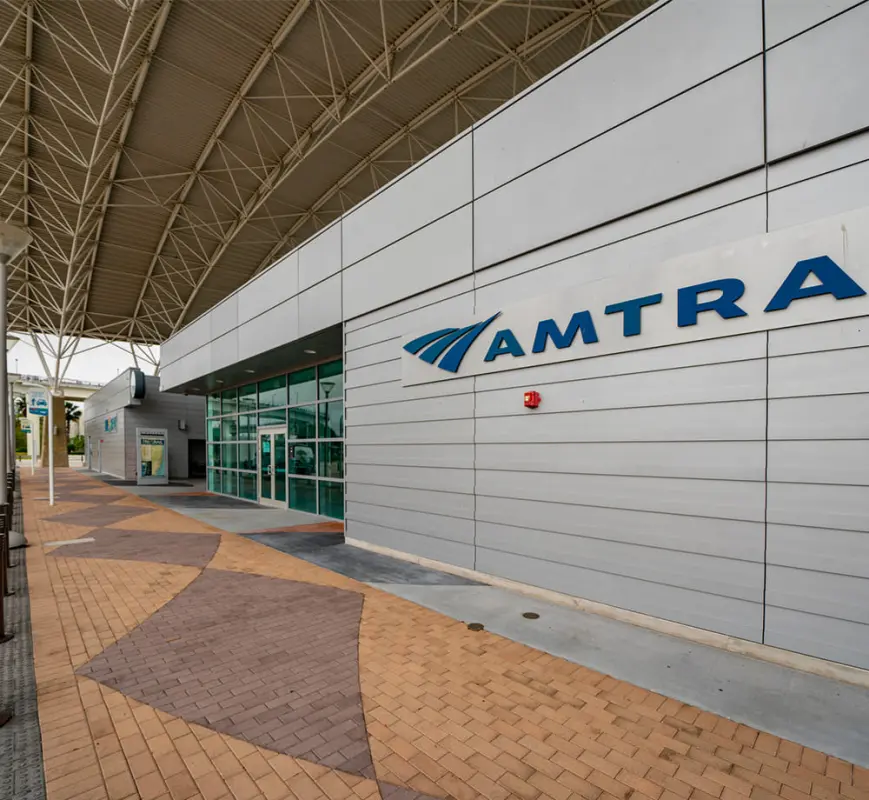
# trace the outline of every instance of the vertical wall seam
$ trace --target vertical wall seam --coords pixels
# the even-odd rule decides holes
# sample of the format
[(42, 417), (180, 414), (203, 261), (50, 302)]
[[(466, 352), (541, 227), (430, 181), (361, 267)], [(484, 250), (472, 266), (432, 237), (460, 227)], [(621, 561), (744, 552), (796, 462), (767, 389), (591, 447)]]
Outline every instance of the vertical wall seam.
[(766, 28), (766, 0), (762, 0), (761, 5), (762, 58), (762, 109), (763, 143), (764, 176), (765, 184), (764, 192), (765, 206), (765, 231), (769, 233), (769, 175), (768, 134), (768, 106), (767, 83), (767, 60), (768, 56)]
[(761, 644), (766, 642), (767, 583), (768, 573), (768, 505), (769, 481), (769, 419), (770, 397), (769, 383), (770, 365), (770, 331), (766, 330), (765, 386), (765, 433), (764, 440), (765, 444), (764, 461), (764, 506), (763, 543), (762, 626)]
[[(472, 441), (473, 497), (473, 561), (474, 569), (477, 570), (477, 425), (477, 377), (476, 374), (473, 378), (472, 391), (473, 395), (472, 408), (473, 418)], [(472, 124), (470, 132), (471, 154), (471, 258), (472, 280), (472, 314), (476, 319), (477, 309), (477, 291), (475, 251), (475, 164), (474, 160), (475, 152), (475, 128)]]

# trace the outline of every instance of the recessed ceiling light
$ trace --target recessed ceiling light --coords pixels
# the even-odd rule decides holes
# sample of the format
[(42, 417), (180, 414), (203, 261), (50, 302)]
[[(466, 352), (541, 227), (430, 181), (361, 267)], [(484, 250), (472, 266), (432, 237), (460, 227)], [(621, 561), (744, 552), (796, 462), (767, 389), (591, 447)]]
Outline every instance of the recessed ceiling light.
[(254, 374), (255, 372), (255, 370), (251, 369), (245, 369), (245, 372), (249, 374)]
[(225, 382), (222, 380), (216, 380), (216, 383), (218, 384), (222, 384)]
[(312, 349), (306, 349), (303, 351), (307, 354), (316, 354), (317, 351)]

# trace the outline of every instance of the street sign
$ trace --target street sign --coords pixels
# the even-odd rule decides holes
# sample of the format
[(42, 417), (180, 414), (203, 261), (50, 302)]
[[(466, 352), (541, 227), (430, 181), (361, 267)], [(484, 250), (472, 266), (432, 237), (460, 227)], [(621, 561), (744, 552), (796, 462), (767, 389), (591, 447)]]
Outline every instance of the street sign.
[(31, 433), (31, 423), (25, 419), (19, 420), (20, 430), (25, 433)]
[(29, 416), (48, 416), (48, 403), (47, 392), (43, 390), (38, 390), (34, 389), (27, 393), (27, 407)]

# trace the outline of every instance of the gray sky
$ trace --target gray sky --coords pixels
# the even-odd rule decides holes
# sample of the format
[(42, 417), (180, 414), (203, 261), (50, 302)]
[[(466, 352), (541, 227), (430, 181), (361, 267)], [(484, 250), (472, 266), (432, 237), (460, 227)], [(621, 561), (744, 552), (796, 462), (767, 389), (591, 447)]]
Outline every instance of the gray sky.
[[(85, 351), (74, 356), (66, 374), (67, 378), (103, 384), (117, 376), (120, 372), (134, 365), (129, 346), (121, 345), (103, 344), (91, 350), (101, 343), (95, 340), (82, 340), (78, 350)], [(36, 350), (27, 336), (19, 335), (21, 339), (8, 353), (8, 369), (10, 373), (17, 373), (44, 377), (45, 372)], [(140, 368), (150, 375), (155, 371), (152, 365), (140, 359)], [(159, 348), (151, 348), (155, 355), (159, 354)], [(53, 370), (53, 365), (49, 360), (49, 365)]]

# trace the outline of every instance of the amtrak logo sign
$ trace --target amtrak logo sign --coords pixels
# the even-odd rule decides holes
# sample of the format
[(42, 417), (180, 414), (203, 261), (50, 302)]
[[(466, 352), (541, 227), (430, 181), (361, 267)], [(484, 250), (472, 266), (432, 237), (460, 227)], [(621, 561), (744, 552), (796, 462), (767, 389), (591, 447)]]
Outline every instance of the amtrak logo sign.
[(403, 344), (403, 384), (410, 385), (619, 353), (625, 351), (678, 344), (865, 315), (869, 315), (869, 209), (680, 258), (626, 277), (603, 279), (499, 311), (465, 327), (441, 327), (408, 337)]

